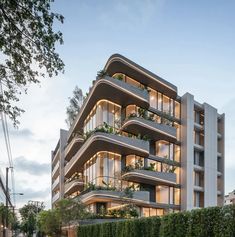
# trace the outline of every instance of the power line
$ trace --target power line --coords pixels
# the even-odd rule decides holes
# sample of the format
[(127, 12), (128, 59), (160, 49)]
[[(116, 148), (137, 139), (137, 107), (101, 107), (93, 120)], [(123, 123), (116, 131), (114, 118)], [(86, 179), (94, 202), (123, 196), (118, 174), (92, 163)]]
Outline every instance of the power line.
[[(11, 145), (9, 136), (9, 132), (8, 127), (6, 115), (3, 111), (0, 111), (2, 123), (3, 133), (4, 133), (4, 137), (7, 153), (8, 160), (9, 164), (10, 165), (8, 166), (13, 168), (13, 161), (12, 156)], [(15, 191), (15, 187), (14, 174), (11, 168), (11, 177), (12, 189), (14, 193)], [(1, 80), (0, 81), (0, 95), (2, 99), (3, 97), (3, 90)], [(8, 190), (4, 190), (7, 192), (4, 192), (6, 196), (6, 199), (9, 199), (9, 203), (11, 203), (10, 198), (8, 195)], [(14, 206), (15, 204), (15, 196), (14, 198)], [(8, 188), (7, 186), (6, 189)]]

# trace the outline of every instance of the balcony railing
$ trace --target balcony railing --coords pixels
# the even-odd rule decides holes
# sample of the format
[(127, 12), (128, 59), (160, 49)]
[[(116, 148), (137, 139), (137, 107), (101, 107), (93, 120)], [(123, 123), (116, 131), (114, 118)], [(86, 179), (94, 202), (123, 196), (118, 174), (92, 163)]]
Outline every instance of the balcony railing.
[(173, 142), (177, 140), (176, 133), (176, 128), (168, 125), (166, 124), (158, 123), (152, 120), (139, 117), (135, 116), (137, 117), (130, 117), (126, 120), (124, 122), (122, 128), (123, 129), (132, 133), (137, 134), (141, 133), (142, 134), (148, 134), (148, 137), (156, 139), (156, 137), (159, 137), (159, 139), (163, 139), (168, 140)]
[(59, 173), (57, 172), (59, 169), (59, 160), (54, 167), (52, 171), (52, 177), (54, 177), (56, 173)]
[(90, 191), (80, 196), (79, 196), (81, 201), (85, 203), (87, 203), (91, 202), (95, 199), (96, 200), (112, 200), (121, 201), (119, 200), (126, 201), (131, 201), (135, 203), (149, 202), (150, 196), (149, 192), (147, 191), (137, 191), (133, 192), (133, 197), (129, 198), (123, 198), (122, 193), (119, 191), (100, 190), (93, 190), (95, 191)]
[(70, 194), (76, 191), (82, 191), (83, 187), (84, 187), (84, 183), (82, 179), (76, 179), (74, 180), (73, 180), (69, 182), (65, 183), (64, 190), (65, 188), (65, 194), (69, 195)]
[(139, 183), (143, 183), (155, 185), (158, 184), (175, 185), (176, 183), (176, 174), (172, 172), (160, 172), (142, 169), (131, 169), (128, 171), (124, 172), (124, 173), (122, 176), (123, 179), (130, 181)]
[(66, 147), (65, 150), (65, 158), (66, 160), (70, 160), (71, 156), (73, 156), (75, 154), (82, 144), (84, 140), (83, 136), (80, 135), (76, 135)]
[(60, 196), (60, 192), (57, 192), (52, 198), (52, 203), (56, 202), (59, 198)]
[(118, 134), (112, 133), (110, 131), (102, 132), (98, 132), (96, 131), (90, 135), (83, 145), (68, 163), (65, 167), (65, 176), (69, 177), (72, 173), (76, 172), (77, 167), (81, 167), (86, 161), (96, 153), (100, 151), (108, 151), (118, 153), (125, 153), (135, 154), (141, 156), (149, 156), (149, 142), (145, 140), (134, 138), (122, 136)]
[(54, 190), (59, 184), (59, 177), (60, 179), (59, 175), (55, 180), (52, 185), (52, 190)]
[[(93, 86), (90, 90), (88, 95), (84, 101), (82, 106), (76, 119), (71, 127), (69, 131), (68, 138), (71, 139), (72, 134), (74, 130), (81, 126), (87, 115), (92, 108), (98, 100), (103, 99), (112, 100), (112, 102), (120, 104), (126, 106), (129, 104), (138, 104), (146, 109), (149, 105), (149, 95), (147, 90), (135, 87), (123, 81), (118, 80), (107, 76), (103, 76), (105, 77), (98, 78), (95, 82)], [(112, 90), (109, 89), (112, 88)]]

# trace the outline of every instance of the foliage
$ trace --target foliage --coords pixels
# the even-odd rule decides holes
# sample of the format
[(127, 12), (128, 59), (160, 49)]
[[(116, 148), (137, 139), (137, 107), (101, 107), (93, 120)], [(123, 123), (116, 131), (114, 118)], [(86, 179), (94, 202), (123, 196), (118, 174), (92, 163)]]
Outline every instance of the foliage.
[(100, 224), (90, 225), (86, 225), (78, 227), (77, 236), (82, 237), (92, 236), (101, 237), (149, 237), (153, 236), (155, 237), (159, 237), (160, 222), (160, 218), (158, 217), (148, 217), (150, 218), (130, 219), (124, 221), (112, 222)]
[(102, 181), (102, 182), (104, 185), (105, 186), (96, 185), (92, 183), (89, 183), (87, 184), (83, 193), (86, 193), (90, 191), (100, 190), (115, 191), (116, 191), (116, 187), (112, 186), (111, 185), (106, 183), (107, 182)]
[(69, 103), (70, 103), (68, 107), (67, 106), (66, 111), (67, 117), (66, 122), (69, 128), (72, 125), (77, 115), (81, 108), (83, 101), (83, 93), (81, 89), (76, 86), (74, 90), (73, 91), (73, 96), (71, 99), (69, 96)]
[(59, 212), (55, 209), (52, 210), (42, 211), (38, 214), (37, 219), (37, 223), (38, 229), (43, 233), (52, 236), (59, 236), (61, 233), (61, 220), (59, 214)]
[(70, 225), (72, 221), (86, 218), (88, 215), (88, 213), (86, 209), (86, 206), (77, 200), (67, 199), (63, 199), (56, 203), (56, 209), (60, 218), (62, 224), (65, 225)]
[(19, 229), (19, 224), (16, 217), (14, 213), (9, 207), (7, 209), (5, 205), (1, 203), (0, 206), (0, 217), (4, 220), (5, 220), (7, 216), (8, 218), (8, 222), (9, 226), (11, 226), (13, 230), (15, 230)]
[(118, 74), (113, 77), (113, 78), (117, 79), (121, 81), (123, 81), (124, 77), (122, 74)]
[(22, 221), (20, 225), (21, 230), (29, 236), (33, 236), (34, 231), (35, 231), (37, 226), (36, 225), (36, 218), (38, 213), (44, 209), (44, 206), (39, 206), (32, 204), (26, 204), (26, 205), (19, 209), (19, 210), (21, 217)]
[[(173, 213), (163, 216), (162, 218), (158, 217), (151, 217), (107, 223), (92, 225), (78, 226), (77, 232), (79, 237), (91, 236), (102, 237), (106, 236), (119, 237), (230, 237), (235, 236), (235, 205), (230, 205), (230, 206), (206, 208), (194, 210), (190, 212), (185, 212)], [(109, 234), (104, 229), (108, 230)]]
[(147, 116), (147, 110), (139, 107), (138, 109), (138, 113), (139, 117), (146, 119), (147, 119), (148, 114)]
[(128, 204), (130, 205), (124, 205), (122, 208), (110, 210), (108, 213), (108, 215), (113, 217), (116, 218), (135, 218), (139, 216), (136, 206), (132, 204)]
[(1, 1), (0, 6), (0, 29), (1, 33), (0, 38), (0, 50), (2, 54), (2, 59), (0, 65), (0, 80), (2, 83), (4, 91), (2, 96), (0, 98), (0, 109), (8, 115), (15, 125), (19, 124), (17, 117), (24, 111), (14, 104), (19, 100), (18, 96), (23, 92), (27, 93), (27, 88), (30, 83), (40, 83), (39, 78), (56, 75), (64, 69), (64, 64), (57, 53), (55, 47), (57, 43), (62, 44), (63, 42), (62, 33), (53, 31), (53, 25), (55, 20), (63, 23), (63, 16), (59, 14), (51, 12), (51, 6), (52, 0), (24, 1), (26, 0), (13, 0), (9, 1)]
[(100, 79), (106, 76), (110, 76), (109, 75), (105, 70), (101, 70), (97, 72), (97, 78)]
[(173, 119), (173, 115), (172, 117), (170, 113), (163, 112), (162, 115), (161, 122), (166, 125), (171, 126), (172, 126), (172, 122), (170, 121)]

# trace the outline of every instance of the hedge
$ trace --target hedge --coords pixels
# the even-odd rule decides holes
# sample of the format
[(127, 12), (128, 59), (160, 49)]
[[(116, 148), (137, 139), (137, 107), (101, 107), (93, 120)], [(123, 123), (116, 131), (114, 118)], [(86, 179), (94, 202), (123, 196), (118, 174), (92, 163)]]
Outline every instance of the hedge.
[(102, 224), (84, 225), (78, 227), (77, 234), (78, 237), (235, 237), (235, 205), (229, 205), (229, 206), (198, 209), (190, 211), (169, 214), (162, 217), (151, 217), (135, 219), (131, 219), (123, 221), (103, 223)]

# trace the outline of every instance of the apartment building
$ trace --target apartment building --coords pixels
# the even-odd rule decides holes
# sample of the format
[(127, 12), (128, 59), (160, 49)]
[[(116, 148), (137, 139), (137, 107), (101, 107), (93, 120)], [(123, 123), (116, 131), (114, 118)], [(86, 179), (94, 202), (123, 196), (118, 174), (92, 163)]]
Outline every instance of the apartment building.
[(235, 190), (233, 190), (233, 191), (229, 193), (226, 195), (225, 196), (224, 205), (226, 205), (235, 204)]
[[(114, 54), (108, 60), (103, 70), (93, 83), (73, 124), (68, 131), (61, 130), (58, 144), (52, 154), (52, 208), (59, 199), (66, 197), (77, 198), (86, 204), (92, 212), (99, 213), (102, 208), (108, 211), (121, 208), (126, 201), (133, 203), (138, 210), (140, 216), (162, 215), (166, 213), (224, 204), (224, 114), (218, 114), (217, 109), (206, 103), (201, 104), (194, 100), (194, 96), (188, 93), (180, 97), (177, 92), (177, 87), (119, 54)], [(131, 198), (123, 198), (122, 193), (127, 189), (132, 190), (133, 194)]]

